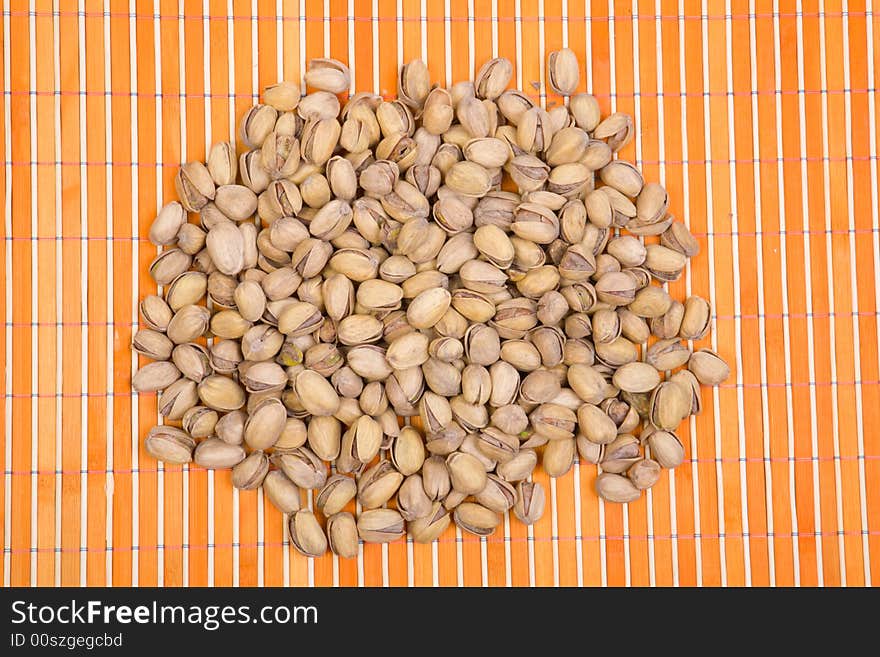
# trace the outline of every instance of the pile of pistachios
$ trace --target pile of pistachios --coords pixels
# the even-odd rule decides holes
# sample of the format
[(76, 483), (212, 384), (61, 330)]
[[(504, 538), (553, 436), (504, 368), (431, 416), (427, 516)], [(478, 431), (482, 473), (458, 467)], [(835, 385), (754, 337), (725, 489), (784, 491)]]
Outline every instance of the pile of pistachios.
[[(549, 477), (563, 476), (578, 458), (600, 467), (594, 488), (606, 502), (632, 502), (686, 457), (675, 428), (701, 408), (700, 384), (717, 385), (729, 376), (728, 364), (709, 349), (692, 352), (686, 341), (703, 339), (711, 325), (711, 305), (699, 296), (674, 301), (662, 284), (678, 279), (699, 245), (686, 226), (669, 214), (666, 190), (614, 155), (633, 138), (634, 121), (621, 112), (603, 118), (594, 96), (578, 93), (579, 65), (572, 50), (560, 50), (548, 57), (548, 84), (567, 101), (544, 109), (521, 91), (509, 89), (513, 66), (503, 57), (486, 63), (474, 80), (447, 88), (431, 84), (426, 64), (415, 60), (401, 69), (396, 100), (359, 92), (340, 104), (352, 81), (347, 66), (333, 59), (313, 60), (304, 78), (310, 93), (287, 81), (270, 87), (242, 119), (239, 146), (226, 142), (213, 145), (206, 162), (187, 162), (176, 175), (177, 199), (161, 208), (148, 236), (161, 250), (149, 269), (162, 294), (143, 298), (133, 349), (151, 359), (131, 380), (136, 392), (159, 391), (158, 409), (165, 420), (146, 436), (145, 451), (167, 463), (232, 469), (232, 485), (243, 490), (261, 488), (287, 519), (291, 543), (305, 555), (356, 556), (360, 542), (388, 542), (409, 534), (417, 542), (432, 542), (452, 523), (477, 536), (491, 535), (509, 509), (525, 524), (537, 522), (545, 508), (545, 490), (530, 477), (540, 461)], [(312, 508), (305, 504), (305, 489), (316, 491)]]

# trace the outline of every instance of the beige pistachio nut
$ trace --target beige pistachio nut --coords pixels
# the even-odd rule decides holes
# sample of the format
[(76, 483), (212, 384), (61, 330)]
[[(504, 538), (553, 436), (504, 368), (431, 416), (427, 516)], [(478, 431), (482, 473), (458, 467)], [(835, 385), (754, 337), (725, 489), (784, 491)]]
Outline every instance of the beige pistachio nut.
[(340, 512), (327, 517), (326, 528), (329, 546), (332, 552), (338, 556), (349, 559), (357, 557), (359, 544), (357, 525), (354, 516), (347, 512)]
[(288, 520), (288, 533), (291, 543), (296, 550), (307, 557), (320, 557), (327, 551), (328, 543), (324, 532), (313, 513), (305, 508), (292, 513)]
[(513, 508), (515, 516), (522, 522), (527, 525), (531, 525), (535, 523), (543, 516), (545, 505), (545, 493), (543, 487), (540, 483), (527, 481), (521, 481), (516, 488), (517, 497)]
[(493, 511), (477, 503), (469, 502), (464, 502), (456, 507), (453, 515), (453, 519), (456, 525), (466, 532), (479, 536), (487, 536), (492, 534), (501, 521), (500, 517)]
[(363, 541), (367, 543), (388, 543), (404, 536), (405, 532), (405, 521), (399, 512), (393, 509), (381, 508), (363, 511), (359, 516), (357, 522), (358, 533)]
[(641, 495), (641, 491), (626, 477), (619, 474), (604, 472), (596, 478), (595, 486), (597, 494), (604, 500), (608, 502), (623, 503), (628, 503), (637, 500)]
[(217, 438), (208, 438), (197, 445), (193, 458), (194, 462), (201, 467), (208, 469), (225, 469), (234, 467), (246, 458), (245, 450), (241, 446), (228, 443)]
[(166, 425), (161, 425), (151, 428), (144, 441), (144, 449), (150, 456), (166, 463), (179, 464), (189, 463), (192, 459), (196, 444), (192, 437), (184, 431), (175, 427)]

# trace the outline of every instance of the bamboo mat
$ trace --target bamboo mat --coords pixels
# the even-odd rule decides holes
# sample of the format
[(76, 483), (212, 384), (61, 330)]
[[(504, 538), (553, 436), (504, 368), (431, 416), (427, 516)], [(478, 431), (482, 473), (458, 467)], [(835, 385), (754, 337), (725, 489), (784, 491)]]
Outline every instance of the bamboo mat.
[[(879, 19), (870, 2), (641, 0), (587, 3), (562, 0), (148, 0), (3, 2), (3, 295), (4, 401), (0, 434), (3, 585), (466, 585), (868, 585), (880, 577), (880, 378), (878, 371), (878, 269), (877, 80)], [(425, 59), (436, 82), (465, 79), (494, 54), (515, 62), (515, 85), (530, 92), (544, 80), (543, 53), (566, 45), (575, 50), (585, 68), (580, 87), (597, 95), (605, 112), (620, 110), (634, 114), (638, 138), (621, 153), (669, 188), (672, 212), (688, 223), (703, 247), (671, 294), (697, 293), (712, 300), (718, 317), (706, 341), (731, 363), (734, 373), (726, 385), (704, 395), (705, 411), (681, 431), (689, 458), (639, 502), (626, 507), (600, 504), (592, 489), (595, 468), (582, 463), (556, 482), (537, 472), (552, 501), (544, 518), (529, 531), (514, 519), (484, 540), (450, 530), (435, 545), (366, 545), (358, 560), (304, 559), (288, 548), (280, 515), (256, 492), (233, 492), (229, 473), (161, 466), (142, 451), (140, 438), (156, 420), (156, 395), (132, 395), (128, 380), (138, 364), (129, 347), (139, 298), (155, 289), (146, 269), (157, 251), (144, 237), (159, 205), (174, 196), (172, 180), (180, 161), (204, 158), (207, 144), (234, 136), (237, 120), (267, 83), (301, 79), (306, 59), (329, 55), (350, 63), (356, 88), (393, 95), (398, 65), (416, 56)]]

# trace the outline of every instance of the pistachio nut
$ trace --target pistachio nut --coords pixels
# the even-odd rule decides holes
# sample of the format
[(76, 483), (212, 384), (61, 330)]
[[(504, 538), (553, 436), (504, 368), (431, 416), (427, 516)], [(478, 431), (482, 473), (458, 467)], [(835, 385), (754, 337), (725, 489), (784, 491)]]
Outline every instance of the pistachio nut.
[(367, 543), (389, 543), (405, 535), (405, 521), (399, 512), (393, 509), (380, 508), (363, 511), (359, 516), (357, 522), (358, 533), (363, 541)]
[(330, 550), (335, 554), (343, 558), (355, 558), (358, 554), (358, 534), (357, 525), (354, 516), (347, 512), (340, 512), (327, 517), (326, 528)]
[(194, 462), (201, 467), (208, 469), (224, 469), (231, 468), (243, 461), (246, 457), (245, 451), (241, 446), (228, 443), (217, 438), (208, 438), (197, 445), (193, 457)]
[(320, 557), (326, 552), (328, 545), (326, 537), (314, 514), (306, 509), (301, 509), (292, 513), (288, 520), (288, 533), (291, 543), (298, 552), (309, 557)]
[(144, 449), (150, 456), (166, 463), (179, 464), (189, 463), (192, 459), (196, 444), (192, 437), (182, 430), (169, 425), (161, 425), (152, 427), (144, 441)]

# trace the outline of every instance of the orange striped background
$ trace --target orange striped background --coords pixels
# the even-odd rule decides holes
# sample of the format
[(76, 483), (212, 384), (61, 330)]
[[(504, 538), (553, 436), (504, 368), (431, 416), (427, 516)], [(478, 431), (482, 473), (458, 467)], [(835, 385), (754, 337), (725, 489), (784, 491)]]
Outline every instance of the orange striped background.
[[(3, 585), (621, 585), (869, 585), (880, 576), (880, 375), (878, 368), (877, 66), (880, 23), (870, 2), (641, 0), (591, 3), (557, 0), (54, 0), (3, 2), (3, 267), (4, 412), (1, 416)], [(305, 58), (329, 55), (353, 64), (356, 89), (394, 94), (397, 65), (422, 55), (437, 82), (467, 78), (494, 53), (514, 60), (518, 85), (542, 82), (544, 53), (568, 44), (586, 67), (580, 87), (597, 95), (604, 111), (623, 110), (635, 115), (639, 137), (621, 153), (669, 188), (672, 212), (690, 224), (703, 250), (671, 292), (680, 299), (689, 291), (713, 299), (717, 315), (713, 335), (698, 346), (714, 346), (735, 368), (724, 386), (704, 395), (705, 411), (683, 430), (690, 460), (629, 508), (600, 504), (591, 489), (596, 469), (583, 464), (555, 483), (536, 472), (551, 494), (552, 508), (531, 531), (514, 520), (485, 541), (450, 530), (437, 545), (366, 546), (357, 561), (303, 559), (286, 547), (280, 515), (255, 492), (232, 492), (229, 473), (159, 466), (141, 450), (139, 439), (156, 420), (156, 396), (130, 394), (131, 340), (137, 299), (155, 290), (146, 269), (156, 250), (143, 238), (160, 202), (172, 198), (175, 168), (186, 159), (204, 159), (207, 143), (230, 137), (236, 120), (262, 87), (281, 78), (300, 80)]]

